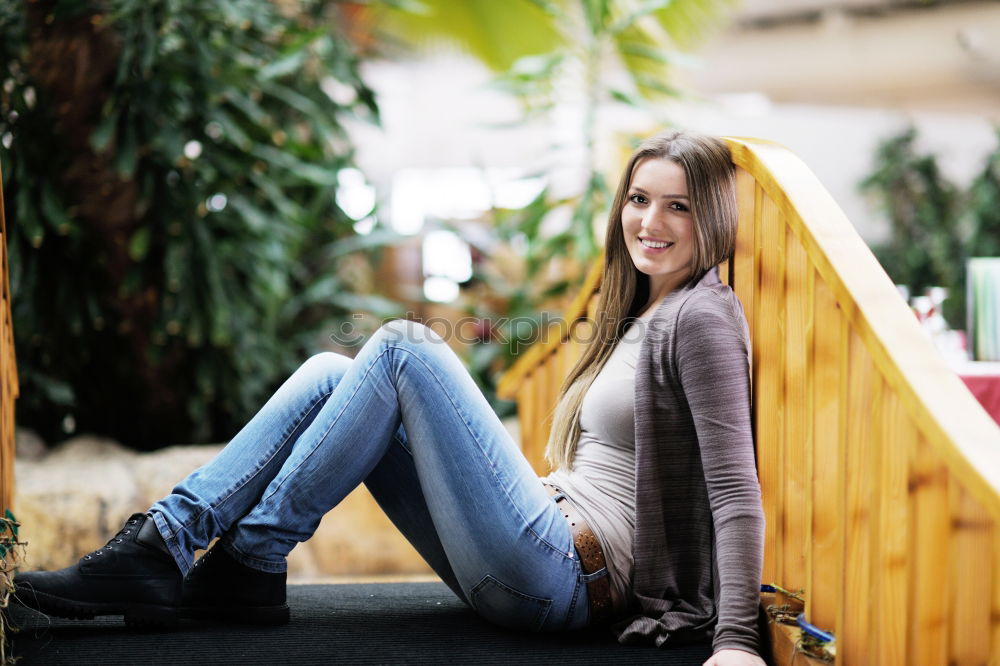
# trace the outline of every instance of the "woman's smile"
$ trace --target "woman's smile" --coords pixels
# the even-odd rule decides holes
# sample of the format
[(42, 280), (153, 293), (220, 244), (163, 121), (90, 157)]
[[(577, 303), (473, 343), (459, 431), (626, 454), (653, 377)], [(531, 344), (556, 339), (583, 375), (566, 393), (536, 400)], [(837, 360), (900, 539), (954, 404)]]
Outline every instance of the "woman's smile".
[(659, 251), (667, 249), (673, 245), (673, 243), (668, 241), (658, 241), (640, 237), (639, 240), (645, 249), (651, 253), (655, 253)]

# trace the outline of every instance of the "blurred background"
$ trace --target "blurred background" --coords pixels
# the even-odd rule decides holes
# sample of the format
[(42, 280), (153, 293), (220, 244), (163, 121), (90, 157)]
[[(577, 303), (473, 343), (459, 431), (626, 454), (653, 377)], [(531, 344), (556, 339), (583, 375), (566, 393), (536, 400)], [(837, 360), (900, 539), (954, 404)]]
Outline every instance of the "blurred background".
[[(497, 378), (571, 298), (600, 249), (610, 196), (627, 155), (641, 138), (669, 127), (772, 140), (790, 148), (812, 168), (850, 218), (957, 371), (971, 374), (973, 311), (998, 313), (986, 261), (980, 290), (966, 279), (969, 258), (1000, 255), (1000, 2), (980, 0), (369, 0), (365, 2), (288, 0), (6, 0), (0, 4), (0, 149), (20, 396), (17, 407), (19, 453), (16, 512), (38, 528), (33, 565), (54, 566), (61, 551), (86, 550), (99, 540), (76, 523), (107, 532), (133, 510), (219, 449), (307, 356), (325, 348), (350, 355), (385, 318), (404, 316), (429, 322), (455, 348), (516, 437), (514, 405), (494, 398)], [(302, 573), (409, 571), (421, 565), (348, 554), (352, 546), (338, 542), (299, 560)], [(356, 520), (371, 527), (376, 511), (364, 504)], [(981, 348), (979, 358), (995, 362), (1000, 351)], [(379, 540), (381, 553), (398, 547)]]

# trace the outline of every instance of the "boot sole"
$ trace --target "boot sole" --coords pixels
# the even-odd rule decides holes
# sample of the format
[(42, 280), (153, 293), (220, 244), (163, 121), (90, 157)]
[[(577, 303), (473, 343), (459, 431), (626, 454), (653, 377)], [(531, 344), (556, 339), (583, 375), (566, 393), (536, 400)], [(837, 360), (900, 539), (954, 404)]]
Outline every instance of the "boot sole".
[(152, 627), (175, 628), (179, 624), (180, 614), (178, 607), (147, 604), (106, 602), (102, 603), (86, 602), (67, 599), (32, 589), (17, 588), (11, 598), (21, 605), (46, 614), (71, 619), (92, 619), (98, 616), (122, 615), (126, 625), (137, 627)]
[(187, 619), (209, 620), (224, 623), (234, 623), (267, 626), (277, 626), (289, 624), (290, 618), (290, 612), (287, 604), (275, 606), (190, 606), (181, 608), (181, 617)]

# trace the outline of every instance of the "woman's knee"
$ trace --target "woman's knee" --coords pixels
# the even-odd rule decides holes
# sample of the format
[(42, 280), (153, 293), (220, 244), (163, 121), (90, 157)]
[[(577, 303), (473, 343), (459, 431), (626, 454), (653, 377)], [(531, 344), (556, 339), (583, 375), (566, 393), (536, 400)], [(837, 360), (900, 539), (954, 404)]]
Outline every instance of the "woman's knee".
[(380, 327), (378, 334), (390, 342), (397, 344), (407, 344), (416, 345), (428, 343), (444, 343), (444, 339), (431, 328), (419, 322), (403, 319), (396, 319), (385, 323)]
[(348, 357), (334, 352), (325, 351), (314, 354), (301, 364), (296, 374), (301, 375), (308, 375), (317, 379), (334, 378), (338, 381), (347, 371), (350, 366), (352, 359)]

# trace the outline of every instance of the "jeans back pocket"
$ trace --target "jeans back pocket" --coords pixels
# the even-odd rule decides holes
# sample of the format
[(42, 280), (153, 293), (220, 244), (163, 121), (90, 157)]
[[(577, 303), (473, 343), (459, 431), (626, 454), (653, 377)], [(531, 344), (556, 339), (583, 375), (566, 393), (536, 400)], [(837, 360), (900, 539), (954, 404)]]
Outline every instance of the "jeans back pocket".
[(501, 582), (490, 575), (486, 575), (472, 590), (469, 598), (472, 606), (482, 617), (499, 625), (518, 630), (541, 631), (552, 604), (552, 600), (533, 596), (523, 593)]

